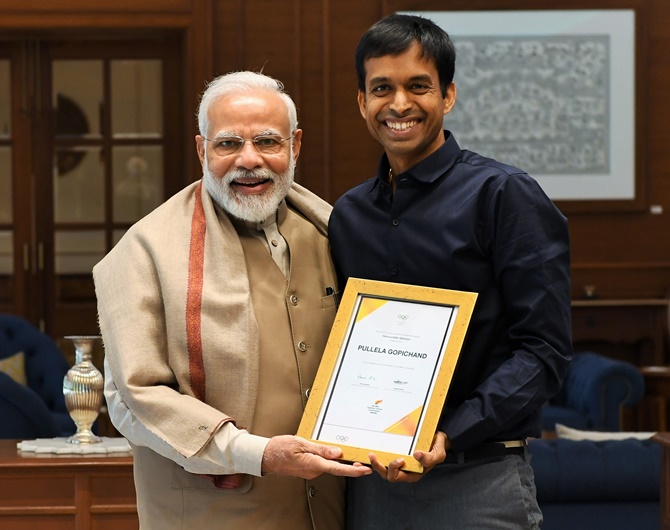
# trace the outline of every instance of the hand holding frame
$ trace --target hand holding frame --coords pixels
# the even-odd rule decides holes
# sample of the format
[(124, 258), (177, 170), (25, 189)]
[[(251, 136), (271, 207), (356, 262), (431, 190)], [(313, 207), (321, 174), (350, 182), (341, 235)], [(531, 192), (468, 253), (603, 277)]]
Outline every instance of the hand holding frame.
[(370, 453), (369, 456), (373, 469), (383, 478), (391, 482), (417, 482), (436, 465), (442, 462), (446, 459), (446, 452), (451, 445), (445, 433), (438, 431), (435, 435), (430, 452), (420, 451), (416, 451), (413, 455), (422, 465), (424, 469), (422, 473), (416, 473), (406, 472), (401, 469), (405, 463), (403, 458), (396, 459), (389, 463), (388, 468), (381, 464), (374, 453)]

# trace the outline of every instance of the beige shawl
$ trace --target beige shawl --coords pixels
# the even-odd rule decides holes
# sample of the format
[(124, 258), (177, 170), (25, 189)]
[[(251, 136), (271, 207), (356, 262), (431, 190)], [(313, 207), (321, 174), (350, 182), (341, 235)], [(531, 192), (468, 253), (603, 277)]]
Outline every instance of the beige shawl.
[[(159, 438), (186, 457), (196, 454), (224, 422), (233, 420), (241, 427), (252, 424), (258, 377), (258, 330), (249, 294), (249, 286), (242, 246), (229, 217), (216, 206), (200, 183), (196, 182), (184, 189), (135, 225), (93, 270), (98, 302), (99, 322), (105, 345), (106, 358), (121, 396), (134, 417)], [(330, 205), (299, 185), (294, 183), (286, 200), (326, 235)]]

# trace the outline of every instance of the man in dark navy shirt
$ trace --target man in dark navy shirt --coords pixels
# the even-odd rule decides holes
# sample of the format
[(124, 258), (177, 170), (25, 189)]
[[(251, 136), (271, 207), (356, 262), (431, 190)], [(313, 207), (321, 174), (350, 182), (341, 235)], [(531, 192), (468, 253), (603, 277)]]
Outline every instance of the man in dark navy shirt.
[(559, 390), (571, 353), (569, 236), (566, 220), (532, 177), (518, 169), (460, 148), (451, 132), (443, 130), (443, 118), (455, 104), (456, 90), (453, 82), (455, 51), (447, 34), (430, 20), (410, 15), (391, 15), (371, 27), (361, 40), (356, 51), (359, 108), (369, 130), (385, 149), (376, 176), (351, 190), (336, 202), (328, 228), (333, 255), (343, 279), (354, 277), (477, 292), (478, 299), (447, 400), (433, 451), (416, 455), (428, 470), (422, 475), (404, 472), (402, 458), (390, 463), (387, 469), (371, 454), (375, 475), (349, 481), (348, 529), (507, 529), (538, 528), (543, 517), (537, 504), (534, 481), (525, 445), (527, 438), (541, 436), (541, 406)]

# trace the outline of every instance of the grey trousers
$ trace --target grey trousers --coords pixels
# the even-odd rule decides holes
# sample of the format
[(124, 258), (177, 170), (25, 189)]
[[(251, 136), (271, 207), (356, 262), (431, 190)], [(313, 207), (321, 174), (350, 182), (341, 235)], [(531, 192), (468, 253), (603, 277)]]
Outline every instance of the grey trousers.
[(347, 480), (347, 530), (534, 530), (540, 528), (542, 521), (542, 514), (537, 503), (533, 471), (529, 462), (530, 457), (526, 449), (526, 456), (511, 455), (494, 459), (479, 460), (468, 463), (444, 464), (437, 466), (418, 482), (413, 484), (389, 483), (375, 473), (369, 476)]

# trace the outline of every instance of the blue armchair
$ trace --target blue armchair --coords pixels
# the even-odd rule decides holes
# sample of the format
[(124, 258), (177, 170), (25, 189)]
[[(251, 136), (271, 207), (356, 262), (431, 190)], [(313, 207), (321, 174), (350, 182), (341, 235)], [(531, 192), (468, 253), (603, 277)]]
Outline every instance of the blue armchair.
[[(12, 357), (21, 352), (25, 366), (26, 387), (19, 388), (7, 381), (8, 377), (3, 377), (0, 392), (4, 405), (1, 411), (0, 422), (6, 423), (3, 430), (5, 438), (24, 438), (30, 436), (22, 434), (16, 437), (12, 432), (23, 433), (29, 424), (34, 424), (36, 418), (43, 417), (43, 411), (34, 398), (38, 396), (57, 428), (55, 435), (51, 423), (44, 425), (45, 431), (33, 436), (68, 436), (76, 432), (76, 427), (67, 410), (62, 390), (63, 379), (69, 368), (68, 362), (54, 341), (48, 336), (37, 329), (28, 321), (15, 315), (0, 314), (0, 360)], [(16, 430), (12, 431), (12, 421), (16, 421)], [(25, 416), (20, 419), (19, 412)]]
[(622, 407), (634, 406), (642, 399), (644, 392), (644, 379), (639, 369), (630, 363), (614, 359), (592, 352), (575, 352), (560, 392), (543, 409), (543, 431), (554, 431), (556, 423), (582, 430), (617, 431), (621, 430), (620, 420)]

